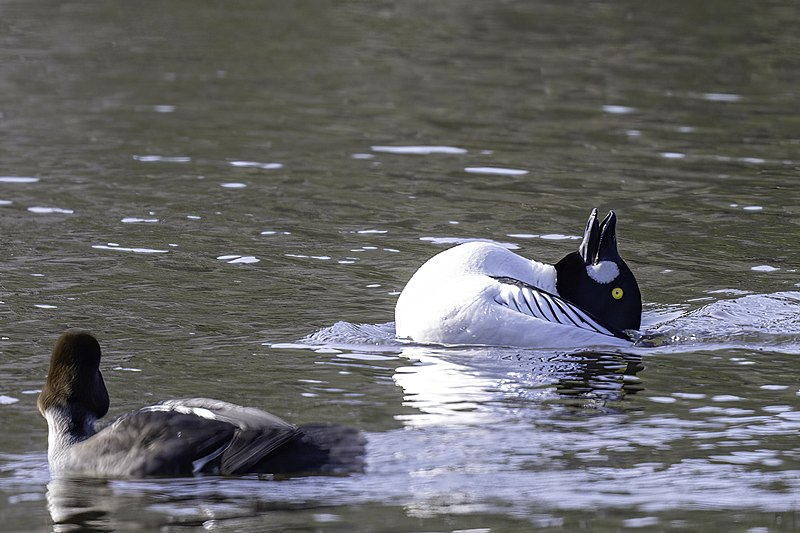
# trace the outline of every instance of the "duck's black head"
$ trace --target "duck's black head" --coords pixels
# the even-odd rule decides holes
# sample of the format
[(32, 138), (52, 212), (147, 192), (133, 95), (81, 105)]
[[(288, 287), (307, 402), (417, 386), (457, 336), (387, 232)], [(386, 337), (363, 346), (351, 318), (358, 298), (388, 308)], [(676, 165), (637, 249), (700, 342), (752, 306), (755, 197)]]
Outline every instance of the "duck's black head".
[(53, 407), (81, 407), (99, 419), (107, 413), (109, 406), (109, 397), (99, 367), (101, 352), (98, 341), (90, 333), (79, 330), (68, 330), (60, 336), (55, 345), (51, 357), (47, 380), (38, 398), (38, 407), (43, 416), (47, 409)]
[(637, 330), (641, 324), (642, 301), (640, 291), (635, 277), (619, 254), (616, 239), (616, 214), (611, 210), (601, 224), (597, 219), (597, 208), (593, 210), (588, 220), (583, 240), (577, 252), (570, 253), (555, 265), (557, 273), (557, 290), (560, 296), (590, 314), (602, 324), (612, 329), (618, 335), (625, 330)]

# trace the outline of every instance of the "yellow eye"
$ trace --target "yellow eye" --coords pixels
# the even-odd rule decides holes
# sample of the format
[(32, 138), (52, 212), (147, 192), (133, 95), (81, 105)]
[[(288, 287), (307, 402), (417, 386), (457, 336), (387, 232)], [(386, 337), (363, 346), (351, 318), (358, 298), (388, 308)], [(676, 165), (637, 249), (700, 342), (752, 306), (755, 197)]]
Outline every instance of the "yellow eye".
[(618, 287), (612, 289), (611, 293), (612, 297), (616, 300), (620, 300), (623, 297), (624, 293), (622, 289)]

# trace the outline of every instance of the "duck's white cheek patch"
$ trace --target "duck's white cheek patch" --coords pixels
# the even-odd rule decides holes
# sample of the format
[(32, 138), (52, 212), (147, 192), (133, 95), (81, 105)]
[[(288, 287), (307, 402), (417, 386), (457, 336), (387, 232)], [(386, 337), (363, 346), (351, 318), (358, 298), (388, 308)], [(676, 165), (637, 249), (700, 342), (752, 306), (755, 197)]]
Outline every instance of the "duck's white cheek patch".
[(602, 261), (598, 263), (586, 266), (587, 273), (591, 279), (601, 284), (607, 284), (616, 279), (619, 274), (619, 268), (616, 263), (609, 261)]

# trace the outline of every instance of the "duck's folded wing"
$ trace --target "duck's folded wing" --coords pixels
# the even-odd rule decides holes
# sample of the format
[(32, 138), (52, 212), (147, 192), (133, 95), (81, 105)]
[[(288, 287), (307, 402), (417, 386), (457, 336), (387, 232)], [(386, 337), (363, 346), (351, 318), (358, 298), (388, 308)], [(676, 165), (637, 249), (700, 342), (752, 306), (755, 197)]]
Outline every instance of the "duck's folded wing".
[(199, 472), (210, 462), (214, 461), (229, 445), (236, 431), (235, 427), (225, 422), (211, 420), (188, 414), (143, 409), (123, 416), (88, 440), (85, 445), (93, 447), (81, 451), (82, 457), (89, 458), (86, 467), (98, 474), (132, 477), (167, 476), (183, 476)]
[(495, 302), (514, 311), (545, 321), (574, 327), (606, 335), (627, 339), (624, 333), (605, 326), (584, 311), (563, 299), (519, 280), (507, 277), (496, 277), (495, 280), (499, 282), (499, 289), (495, 297)]
[(254, 430), (238, 431), (231, 444), (222, 454), (220, 468), (220, 475), (232, 475), (250, 473), (261, 471), (256, 466), (279, 448), (291, 440), (299, 433), (296, 428), (288, 429), (275, 428), (271, 430)]
[(297, 427), (272, 414), (255, 408), (245, 407), (227, 402), (205, 398), (184, 398), (164, 401), (148, 409), (165, 409), (175, 412), (185, 413), (232, 425), (236, 430), (228, 447), (224, 449), (220, 456), (219, 474), (230, 475), (254, 472), (257, 465), (272, 453), (297, 435), (298, 431)]

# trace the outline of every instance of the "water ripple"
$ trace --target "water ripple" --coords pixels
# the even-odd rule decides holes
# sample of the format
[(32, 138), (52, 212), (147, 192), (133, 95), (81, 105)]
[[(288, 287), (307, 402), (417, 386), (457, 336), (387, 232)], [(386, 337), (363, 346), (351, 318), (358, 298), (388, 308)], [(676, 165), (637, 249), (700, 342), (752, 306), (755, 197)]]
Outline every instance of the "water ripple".
[(234, 167), (241, 168), (257, 168), (265, 170), (273, 170), (283, 168), (283, 164), (279, 163), (264, 163), (252, 161), (231, 161), (229, 164)]
[(733, 341), (738, 346), (761, 348), (765, 346), (783, 353), (800, 353), (800, 292), (789, 291), (770, 294), (749, 294), (738, 298), (714, 301), (698, 309), (688, 311), (659, 323), (655, 322), (642, 338), (641, 346), (660, 347), (667, 350), (697, 349), (699, 345), (709, 348), (715, 346), (730, 349)]
[(511, 250), (520, 249), (518, 245), (513, 243), (501, 242), (483, 238), (448, 237), (439, 237), (425, 236), (420, 238), (420, 240), (434, 243), (435, 244), (443, 244), (447, 245), (467, 243), (468, 242), (487, 242), (497, 244)]
[(39, 178), (31, 177), (4, 176), (0, 176), (0, 183), (35, 183), (39, 181)]
[(467, 153), (467, 149), (449, 146), (382, 146), (372, 146), (371, 151), (378, 152), (396, 154), (431, 155), (432, 154), (462, 154)]
[(72, 214), (75, 212), (71, 209), (54, 207), (33, 206), (26, 209), (30, 212), (40, 214)]
[(134, 160), (142, 162), (155, 162), (178, 163), (187, 163), (192, 161), (192, 158), (187, 156), (173, 156), (151, 155), (134, 155), (133, 158)]
[(511, 176), (519, 176), (529, 174), (528, 170), (498, 167), (468, 167), (464, 168), (465, 173), (490, 175)]
[(160, 219), (154, 218), (144, 218), (130, 217), (126, 217), (121, 219), (121, 223), (158, 223)]
[(260, 261), (257, 257), (253, 256), (243, 256), (233, 254), (235, 255), (226, 255), (218, 256), (217, 259), (224, 261), (230, 264), (251, 264), (256, 263)]
[(127, 252), (147, 254), (154, 254), (167, 253), (169, 250), (164, 250), (140, 247), (127, 247), (121, 246), (116, 243), (109, 243), (106, 245), (92, 245), (92, 248), (96, 249), (105, 250), (109, 250)]

